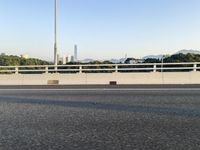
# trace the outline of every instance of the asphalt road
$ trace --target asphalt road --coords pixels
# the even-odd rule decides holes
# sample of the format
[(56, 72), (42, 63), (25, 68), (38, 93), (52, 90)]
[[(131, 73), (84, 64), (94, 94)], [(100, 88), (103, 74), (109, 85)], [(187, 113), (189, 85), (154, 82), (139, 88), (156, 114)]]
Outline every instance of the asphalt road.
[(176, 87), (147, 87), (121, 87), (117, 88), (111, 87), (91, 87), (83, 88), (73, 87), (75, 88), (65, 87), (61, 88), (56, 86), (42, 89), (42, 87), (0, 87), (0, 150), (27, 150), (31, 149), (40, 150), (132, 150), (136, 149), (141, 150), (169, 150), (196, 150), (200, 149), (200, 89), (197, 87), (180, 88)]

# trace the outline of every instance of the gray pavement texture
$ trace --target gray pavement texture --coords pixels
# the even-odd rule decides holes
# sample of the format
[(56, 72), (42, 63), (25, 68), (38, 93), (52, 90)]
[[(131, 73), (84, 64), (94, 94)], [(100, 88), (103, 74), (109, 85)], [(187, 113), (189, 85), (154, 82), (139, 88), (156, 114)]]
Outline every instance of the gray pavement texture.
[(165, 150), (196, 150), (200, 149), (200, 90), (194, 90), (190, 89), (186, 90), (142, 90), (105, 90), (68, 90), (8, 90), (0, 90), (0, 149), (3, 150), (77, 150)]

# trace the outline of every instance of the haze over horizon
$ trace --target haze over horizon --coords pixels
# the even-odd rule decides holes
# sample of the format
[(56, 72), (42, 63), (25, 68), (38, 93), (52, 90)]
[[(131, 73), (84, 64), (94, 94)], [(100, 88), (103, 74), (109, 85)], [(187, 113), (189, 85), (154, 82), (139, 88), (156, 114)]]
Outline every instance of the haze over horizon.
[[(73, 45), (77, 44), (79, 48), (79, 59), (88, 58), (100, 59), (121, 58), (126, 55), (140, 58), (146, 55), (163, 54), (172, 54), (182, 49), (200, 49), (200, 29), (200, 0), (151, 0), (106, 0), (58, 0), (58, 32), (58, 47), (61, 55), (68, 53), (73, 54)], [(45, 0), (41, 1), (37, 0), (20, 0), (16, 1), (10, 0), (0, 1), (0, 42), (0, 52), (11, 54), (22, 54), (26, 53), (33, 57), (49, 60), (53, 60), (53, 42), (54, 38), (53, 34), (54, 8), (54, 0)]]

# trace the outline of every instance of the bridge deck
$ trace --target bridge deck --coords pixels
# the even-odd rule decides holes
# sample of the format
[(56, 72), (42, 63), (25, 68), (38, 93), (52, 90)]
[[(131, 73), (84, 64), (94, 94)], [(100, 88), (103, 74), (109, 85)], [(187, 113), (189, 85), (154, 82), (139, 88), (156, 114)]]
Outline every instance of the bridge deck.
[[(22, 86), (0, 87), (0, 121), (0, 149), (13, 149), (17, 150), (30, 149), (57, 149), (61, 150), (80, 149), (87, 150), (100, 149), (119, 150), (124, 149), (128, 150), (137, 149), (181, 149), (185, 150), (192, 149), (200, 149), (200, 91), (199, 86), (187, 86), (183, 86), (164, 87), (152, 86), (143, 87), (133, 86), (110, 87), (104, 86), (100, 87), (93, 86), (81, 87), (77, 86), (73, 87), (63, 86), (47, 86), (43, 87), (39, 86)], [(167, 90), (172, 88), (174, 90)]]

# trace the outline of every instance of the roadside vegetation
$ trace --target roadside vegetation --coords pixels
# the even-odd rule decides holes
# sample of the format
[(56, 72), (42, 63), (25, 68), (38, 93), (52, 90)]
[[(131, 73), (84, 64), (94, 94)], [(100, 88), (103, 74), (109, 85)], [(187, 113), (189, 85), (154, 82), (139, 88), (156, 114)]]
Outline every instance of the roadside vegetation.
[[(169, 56), (164, 57), (163, 62), (168, 63), (172, 63), (187, 62), (200, 62), (200, 55), (198, 54), (193, 54), (191, 53), (185, 54), (179, 53), (181, 54), (176, 54)], [(145, 60), (144, 59), (144, 63), (161, 63), (162, 60), (160, 59), (149, 58)]]
[[(18, 56), (10, 55), (0, 55), (0, 66), (20, 66), (37, 65), (50, 65), (53, 63), (44, 60), (33, 58), (26, 59)], [(179, 53), (181, 54), (177, 54), (165, 57), (163, 60), (163, 62), (167, 63), (189, 62), (200, 62), (200, 55), (198, 54), (190, 54), (192, 53), (185, 54)], [(91, 64), (115, 64), (109, 61), (94, 61), (92, 62), (87, 63), (75, 62), (70, 62), (66, 64), (68, 65), (84, 65)], [(161, 63), (162, 60), (161, 59), (149, 58), (147, 59), (145, 59), (143, 63)], [(61, 62), (58, 64), (62, 64)]]
[(8, 55), (0, 55), (0, 66), (20, 66), (24, 65), (22, 66), (29, 65), (47, 65), (51, 63), (48, 62), (43, 60), (32, 58), (26, 59), (18, 56)]

